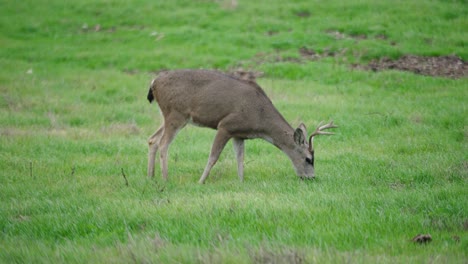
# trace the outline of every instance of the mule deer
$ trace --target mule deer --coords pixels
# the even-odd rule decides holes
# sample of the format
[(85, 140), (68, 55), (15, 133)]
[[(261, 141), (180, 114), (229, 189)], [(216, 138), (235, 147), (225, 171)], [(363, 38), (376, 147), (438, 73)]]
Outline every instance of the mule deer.
[(238, 177), (243, 181), (244, 139), (262, 138), (276, 146), (288, 156), (292, 163), (298, 176), (302, 178), (314, 178), (314, 158), (313, 139), (315, 135), (333, 134), (322, 130), (338, 127), (331, 122), (323, 126), (319, 125), (306, 141), (307, 134), (305, 125), (301, 123), (299, 127), (294, 130), (277, 110), (260, 86), (254, 81), (244, 80), (214, 71), (200, 70), (177, 70), (162, 72), (151, 83), (147, 98), (151, 102), (156, 99), (164, 119), (163, 125), (149, 138), (148, 173), (149, 178), (154, 176), (155, 157), (159, 148), (162, 177), (167, 180), (168, 175), (167, 158), (169, 146), (179, 131), (188, 123), (211, 128), (217, 131), (208, 161), (208, 162), (198, 183), (204, 183), (220, 155), (227, 142), (232, 138), (237, 160)]

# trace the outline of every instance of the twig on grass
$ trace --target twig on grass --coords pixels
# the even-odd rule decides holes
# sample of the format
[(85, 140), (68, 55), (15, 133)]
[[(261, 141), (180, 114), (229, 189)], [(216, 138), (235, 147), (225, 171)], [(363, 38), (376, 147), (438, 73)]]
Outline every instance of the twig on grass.
[(247, 160), (244, 165), (246, 165), (252, 162), (256, 162), (255, 161), (254, 159), (249, 159), (251, 160)]
[(125, 181), (125, 184), (128, 188), (129, 184), (127, 178), (124, 172), (124, 170), (125, 169), (121, 168), (121, 173)]
[(33, 175), (33, 164), (31, 160), (29, 164), (30, 166), (29, 165), (30, 173), (30, 177), (33, 178), (34, 178)]

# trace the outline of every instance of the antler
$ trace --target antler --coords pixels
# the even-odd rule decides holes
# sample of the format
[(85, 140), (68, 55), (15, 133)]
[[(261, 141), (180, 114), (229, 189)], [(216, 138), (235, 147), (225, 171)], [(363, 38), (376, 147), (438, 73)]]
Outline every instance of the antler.
[(331, 132), (327, 132), (323, 131), (323, 130), (331, 128), (336, 128), (339, 126), (334, 125), (332, 120), (329, 124), (323, 125), (322, 124), (323, 121), (319, 123), (319, 124), (315, 131), (310, 135), (309, 140), (309, 151), (312, 152), (313, 152), (313, 137), (317, 135), (331, 135), (335, 134)]

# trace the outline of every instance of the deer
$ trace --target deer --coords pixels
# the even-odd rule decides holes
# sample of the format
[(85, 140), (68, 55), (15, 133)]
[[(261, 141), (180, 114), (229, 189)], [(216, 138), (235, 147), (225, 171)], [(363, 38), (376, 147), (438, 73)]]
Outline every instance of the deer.
[(302, 123), (295, 129), (286, 121), (260, 86), (253, 80), (238, 77), (211, 70), (194, 70), (186, 69), (182, 70), (161, 71), (151, 82), (147, 97), (150, 103), (156, 100), (163, 117), (163, 124), (148, 139), (149, 148), (147, 173), (150, 178), (154, 177), (156, 155), (159, 149), (160, 155), (160, 165), (163, 179), (168, 180), (168, 149), (178, 132), (188, 124), (209, 128), (217, 130), (208, 160), (199, 182), (203, 185), (228, 141), (232, 139), (237, 161), (237, 173), (241, 183), (244, 179), (244, 140), (259, 138), (263, 139), (280, 149), (290, 159), (298, 177), (302, 179), (311, 179), (315, 178), (314, 169), (314, 152), (313, 141), (315, 136), (334, 134), (323, 130), (337, 127), (332, 121), (324, 126), (321, 122), (312, 134), (307, 138), (307, 127)]

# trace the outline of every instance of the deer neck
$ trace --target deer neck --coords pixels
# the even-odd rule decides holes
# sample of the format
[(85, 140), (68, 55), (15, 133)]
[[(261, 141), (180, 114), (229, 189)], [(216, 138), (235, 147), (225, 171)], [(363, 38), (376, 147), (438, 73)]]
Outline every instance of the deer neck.
[(287, 122), (283, 120), (283, 122), (274, 122), (269, 125), (270, 129), (263, 138), (274, 145), (281, 150), (292, 160), (294, 159), (296, 144), (294, 141), (294, 130)]

